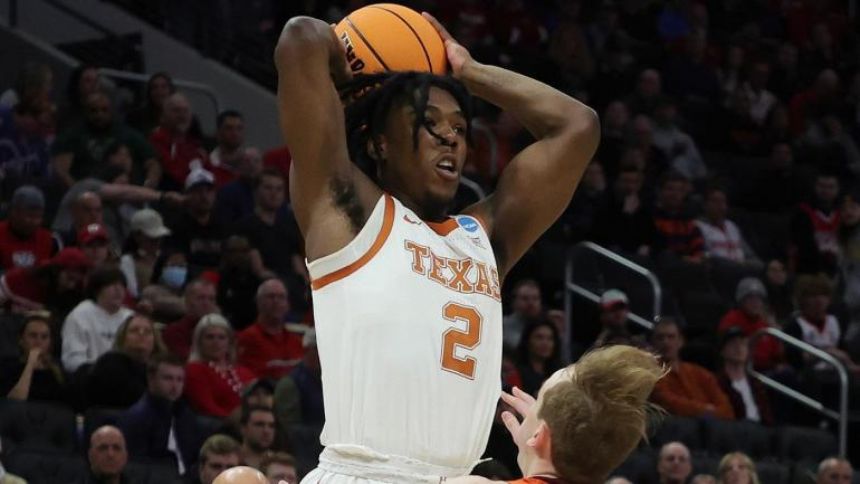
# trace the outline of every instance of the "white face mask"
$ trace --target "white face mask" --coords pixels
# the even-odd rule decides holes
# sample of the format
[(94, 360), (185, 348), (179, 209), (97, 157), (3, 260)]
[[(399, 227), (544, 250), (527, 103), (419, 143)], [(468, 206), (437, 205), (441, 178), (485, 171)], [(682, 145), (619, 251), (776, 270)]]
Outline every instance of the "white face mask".
[(172, 289), (181, 289), (186, 281), (187, 275), (187, 267), (179, 266), (166, 266), (162, 273), (161, 280), (165, 285)]

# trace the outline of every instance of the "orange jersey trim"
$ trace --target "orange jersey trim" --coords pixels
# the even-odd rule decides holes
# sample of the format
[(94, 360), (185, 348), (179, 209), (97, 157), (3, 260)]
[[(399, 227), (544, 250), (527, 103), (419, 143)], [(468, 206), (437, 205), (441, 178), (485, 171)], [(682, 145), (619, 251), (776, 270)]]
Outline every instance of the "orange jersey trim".
[(443, 222), (438, 223), (425, 221), (428, 227), (429, 227), (440, 236), (446, 236), (458, 227), (457, 221), (453, 218), (449, 218)]
[(393, 226), (395, 209), (393, 200), (390, 195), (384, 194), (385, 199), (384, 216), (382, 226), (375, 240), (369, 249), (362, 256), (352, 263), (344, 267), (316, 279), (311, 282), (311, 286), (313, 290), (318, 290), (332, 283), (340, 280), (352, 274), (368, 263), (381, 249), (391, 232)]

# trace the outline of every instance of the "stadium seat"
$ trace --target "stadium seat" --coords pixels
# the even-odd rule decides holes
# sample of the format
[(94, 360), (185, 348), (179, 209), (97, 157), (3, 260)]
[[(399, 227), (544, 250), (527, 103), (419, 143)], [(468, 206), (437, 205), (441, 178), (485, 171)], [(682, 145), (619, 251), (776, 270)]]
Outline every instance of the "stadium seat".
[(760, 482), (768, 484), (789, 484), (791, 480), (791, 470), (788, 466), (772, 461), (756, 461), (756, 470)]
[(114, 408), (102, 407), (93, 407), (87, 409), (84, 414), (84, 434), (82, 437), (82, 447), (87, 449), (90, 436), (95, 430), (104, 425), (116, 425), (119, 417), (123, 410)]
[(717, 455), (723, 455), (730, 452), (737, 451), (743, 452), (755, 460), (760, 459), (770, 454), (772, 435), (772, 430), (757, 423), (746, 420), (742, 421), (725, 421), (709, 419), (703, 422), (703, 429), (705, 448), (711, 453)]
[(817, 463), (810, 461), (802, 461), (794, 464), (791, 468), (791, 484), (815, 484), (815, 476), (817, 469)]
[(647, 447), (642, 447), (633, 452), (617, 469), (610, 474), (612, 476), (622, 476), (635, 483), (645, 483), (658, 482), (658, 476), (656, 471), (657, 459), (656, 451)]
[(701, 430), (700, 423), (698, 419), (684, 417), (666, 416), (656, 429), (653, 436), (650, 440), (653, 447), (658, 450), (665, 444), (669, 442), (676, 441), (683, 442), (689, 449), (697, 449), (702, 448)]
[(18, 343), (20, 330), (23, 324), (23, 320), (20, 316), (13, 314), (0, 314), (0, 359), (19, 357), (20, 351)]
[(126, 467), (125, 472), (131, 482), (142, 484), (181, 484), (182, 480), (179, 476), (175, 466), (170, 465), (139, 461), (130, 461)]
[(70, 408), (55, 404), (36, 402), (23, 402), (4, 400), (0, 402), (0, 435), (6, 441), (13, 443), (18, 450), (34, 450), (72, 452), (77, 448), (76, 419), (75, 415)]
[(837, 451), (837, 445), (836, 438), (828, 432), (813, 428), (787, 426), (779, 429), (777, 433), (776, 446), (780, 458), (790, 462), (796, 462), (804, 460), (819, 462), (825, 458), (834, 455)]
[(720, 460), (722, 456), (710, 454), (702, 452), (694, 452), (691, 457), (693, 466), (693, 471), (692, 475), (701, 474), (707, 474), (716, 476)]
[(87, 474), (87, 463), (82, 457), (73, 453), (65, 453), (21, 450), (17, 449), (8, 456), (5, 461), (5, 466), (8, 471), (23, 478), (30, 484), (51, 484), (71, 482), (84, 478)]

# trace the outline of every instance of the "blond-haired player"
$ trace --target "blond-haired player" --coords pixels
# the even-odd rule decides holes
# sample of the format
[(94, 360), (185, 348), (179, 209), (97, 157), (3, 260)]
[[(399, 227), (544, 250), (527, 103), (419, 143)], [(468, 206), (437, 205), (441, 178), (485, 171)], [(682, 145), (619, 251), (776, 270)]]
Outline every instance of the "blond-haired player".
[[(601, 348), (588, 353), (576, 363), (558, 371), (543, 384), (536, 399), (515, 387), (512, 394), (503, 393), (503, 398), (523, 419), (521, 423), (510, 411), (503, 414), (503, 419), (519, 450), (518, 464), (525, 477), (511, 483), (528, 484), (589, 484), (605, 481), (610, 472), (623, 462), (644, 435), (651, 407), (648, 398), (655, 384), (666, 372), (654, 355), (630, 346), (618, 345)], [(470, 476), (445, 480), (446, 484), (482, 484), (493, 482), (481, 477)]]

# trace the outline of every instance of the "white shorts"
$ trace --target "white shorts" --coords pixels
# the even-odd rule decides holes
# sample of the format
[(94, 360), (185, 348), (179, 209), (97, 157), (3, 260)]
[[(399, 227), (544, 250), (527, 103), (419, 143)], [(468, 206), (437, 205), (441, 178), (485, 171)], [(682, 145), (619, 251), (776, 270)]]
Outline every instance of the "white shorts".
[(319, 466), (304, 477), (300, 484), (439, 484), (446, 477), (455, 477), (469, 474), (471, 468), (460, 469), (437, 466), (401, 456), (380, 454), (366, 447), (346, 445), (330, 445), (325, 448), (320, 456)]

